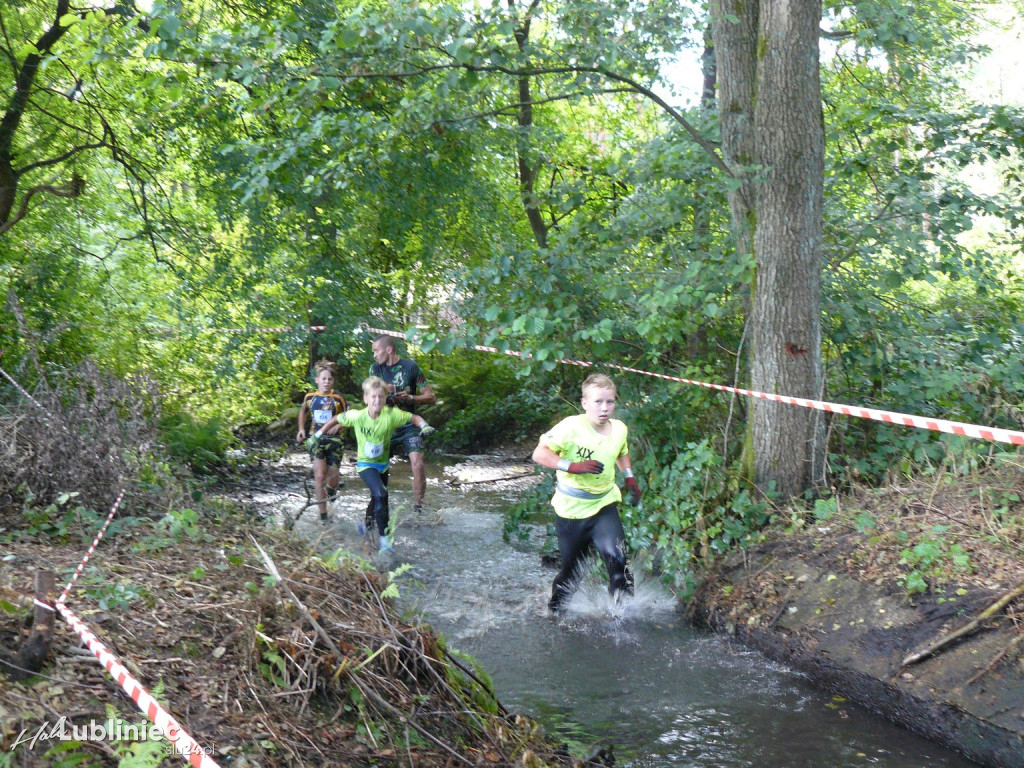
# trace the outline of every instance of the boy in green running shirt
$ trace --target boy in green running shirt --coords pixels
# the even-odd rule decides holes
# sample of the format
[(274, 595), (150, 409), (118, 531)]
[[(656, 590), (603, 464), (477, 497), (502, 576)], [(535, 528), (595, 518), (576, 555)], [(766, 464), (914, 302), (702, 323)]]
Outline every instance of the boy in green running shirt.
[(625, 537), (618, 509), (622, 496), (615, 482), (615, 466), (622, 470), (633, 505), (639, 504), (641, 492), (632, 472), (627, 443), (627, 429), (624, 423), (612, 418), (616, 402), (616, 388), (611, 379), (603, 374), (593, 374), (583, 382), (581, 403), (585, 413), (564, 419), (541, 437), (531, 458), (541, 466), (557, 470), (557, 483), (552, 502), (556, 515), (556, 529), (561, 559), (561, 569), (553, 581), (549, 609), (558, 612), (572, 596), (579, 563), (592, 547), (603, 559), (609, 575), (609, 593), (616, 599), (632, 590), (626, 572)]
[[(371, 493), (370, 510), (379, 535), (379, 551), (383, 553), (393, 553), (393, 543), (389, 536), (388, 475), (391, 436), (398, 427), (411, 423), (418, 427), (421, 436), (425, 437), (436, 431), (420, 416), (385, 405), (389, 392), (389, 387), (382, 379), (372, 376), (362, 382), (363, 400), (367, 407), (363, 410), (348, 410), (337, 415), (324, 426), (325, 432), (337, 424), (352, 427), (357, 441), (357, 471)], [(364, 533), (368, 525), (360, 525), (360, 533)]]

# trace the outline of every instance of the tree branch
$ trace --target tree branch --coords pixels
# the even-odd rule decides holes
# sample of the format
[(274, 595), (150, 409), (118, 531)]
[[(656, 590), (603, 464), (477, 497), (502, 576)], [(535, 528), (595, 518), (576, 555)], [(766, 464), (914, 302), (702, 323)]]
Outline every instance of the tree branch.
[(75, 172), (71, 182), (60, 186), (44, 185), (35, 186), (26, 191), (23, 197), (18, 211), (7, 219), (0, 227), (0, 235), (4, 234), (27, 214), (30, 200), (38, 193), (45, 192), (64, 198), (75, 198), (80, 196), (85, 187), (84, 179)]

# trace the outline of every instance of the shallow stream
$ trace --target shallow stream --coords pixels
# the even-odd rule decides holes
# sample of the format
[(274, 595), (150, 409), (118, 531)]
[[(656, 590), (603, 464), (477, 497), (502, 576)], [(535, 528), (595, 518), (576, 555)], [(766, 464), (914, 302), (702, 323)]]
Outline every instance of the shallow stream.
[[(635, 768), (839, 768), (869, 766), (884, 768), (966, 768), (975, 764), (835, 696), (816, 690), (805, 677), (721, 637), (694, 631), (678, 613), (672, 597), (656, 582), (637, 574), (636, 596), (621, 606), (611, 604), (598, 572), (587, 577), (564, 615), (553, 619), (545, 607), (554, 571), (538, 557), (546, 533), (540, 525), (525, 546), (503, 542), (501, 512), (523, 494), (533, 465), (482, 457), (428, 457), (427, 520), (411, 523), (410, 465), (398, 462), (391, 469), (391, 509), (397, 523), (394, 557), (380, 566), (392, 570), (404, 562), (413, 567), (399, 578), (401, 609), (421, 616), (444, 635), (451, 646), (473, 655), (492, 677), (497, 696), (507, 709), (533, 716), (552, 736), (580, 745), (613, 744), (617, 765)], [(355, 530), (369, 496), (351, 465), (343, 467), (345, 486), (330, 507), (331, 521), (323, 526), (314, 508), (303, 511), (295, 530), (332, 548), (340, 546), (358, 553), (365, 545)], [(264, 501), (293, 516), (303, 503), (293, 494)], [(304, 454), (288, 457), (297, 469), (309, 466)]]

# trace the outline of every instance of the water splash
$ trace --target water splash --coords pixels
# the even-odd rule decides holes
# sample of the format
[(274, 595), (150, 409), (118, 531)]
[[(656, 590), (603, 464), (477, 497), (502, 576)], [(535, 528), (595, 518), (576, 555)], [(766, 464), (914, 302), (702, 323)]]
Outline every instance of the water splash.
[(650, 553), (642, 552), (633, 558), (630, 566), (634, 576), (634, 587), (632, 595), (621, 594), (615, 597), (609, 594), (607, 587), (607, 574), (599, 558), (589, 557), (582, 562), (576, 582), (576, 591), (562, 613), (593, 621), (635, 622), (664, 620), (676, 611), (676, 600), (658, 580), (657, 575), (649, 570), (648, 565), (653, 558)]

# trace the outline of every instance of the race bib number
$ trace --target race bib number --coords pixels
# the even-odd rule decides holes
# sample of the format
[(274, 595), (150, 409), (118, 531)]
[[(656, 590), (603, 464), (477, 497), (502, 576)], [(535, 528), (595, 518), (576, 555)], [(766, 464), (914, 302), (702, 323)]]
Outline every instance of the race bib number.
[(332, 418), (333, 414), (330, 410), (314, 410), (312, 413), (314, 423), (321, 425), (326, 424)]
[(384, 448), (383, 444), (367, 443), (365, 446), (365, 453), (368, 458), (377, 458), (381, 456)]

